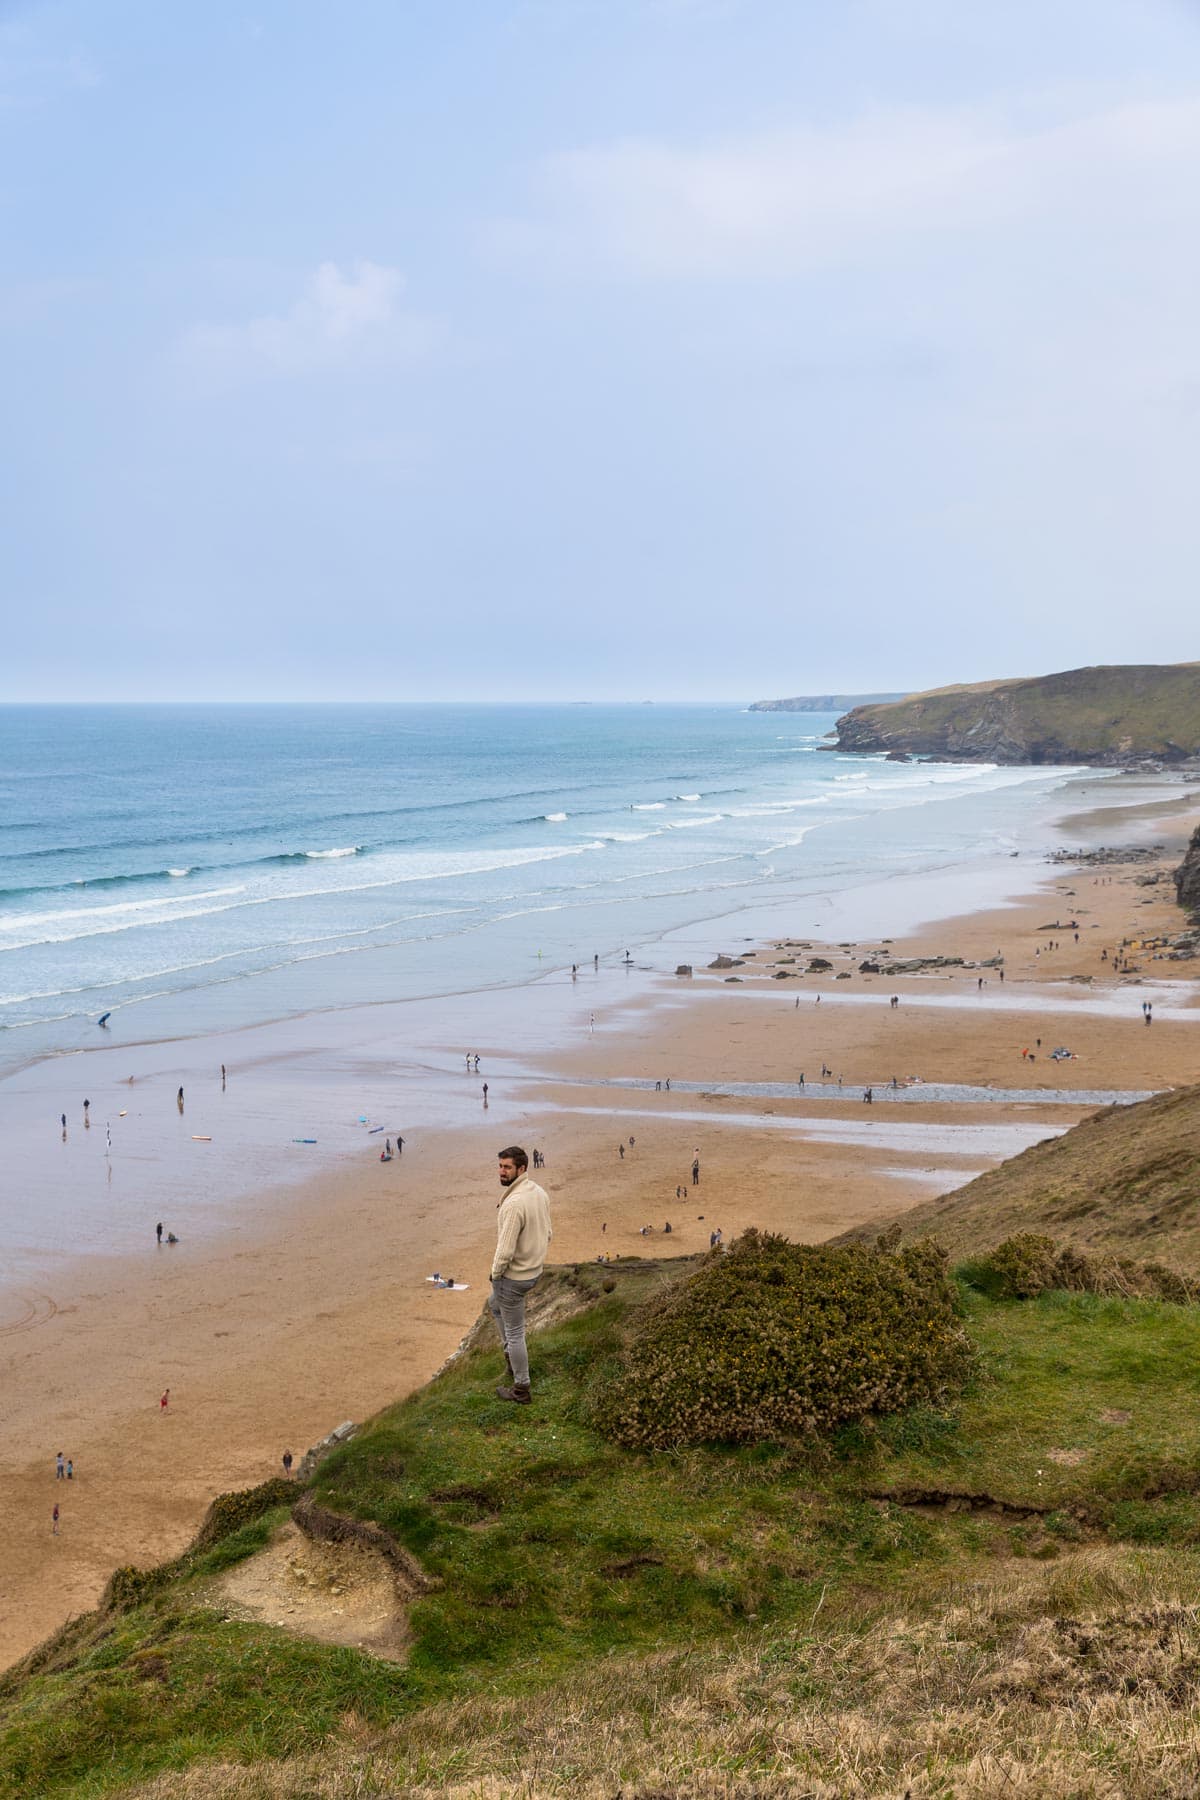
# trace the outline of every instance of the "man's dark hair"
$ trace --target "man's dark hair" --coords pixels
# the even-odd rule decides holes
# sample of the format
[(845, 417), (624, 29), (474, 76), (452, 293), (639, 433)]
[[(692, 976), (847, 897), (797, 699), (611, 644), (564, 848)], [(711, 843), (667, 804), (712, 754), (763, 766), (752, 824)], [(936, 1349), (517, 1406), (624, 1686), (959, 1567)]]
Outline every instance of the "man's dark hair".
[(511, 1146), (498, 1151), (498, 1158), (512, 1161), (519, 1168), (527, 1168), (530, 1161), (525, 1150), (519, 1146)]

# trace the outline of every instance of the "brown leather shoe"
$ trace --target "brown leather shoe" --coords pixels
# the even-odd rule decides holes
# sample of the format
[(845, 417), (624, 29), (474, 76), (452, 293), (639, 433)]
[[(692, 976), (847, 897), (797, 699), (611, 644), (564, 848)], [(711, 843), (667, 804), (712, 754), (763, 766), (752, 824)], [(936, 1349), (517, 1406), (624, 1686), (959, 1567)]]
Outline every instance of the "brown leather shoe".
[(512, 1386), (498, 1386), (495, 1392), (497, 1397), (521, 1405), (531, 1405), (531, 1389), (529, 1384), (519, 1384), (514, 1382)]

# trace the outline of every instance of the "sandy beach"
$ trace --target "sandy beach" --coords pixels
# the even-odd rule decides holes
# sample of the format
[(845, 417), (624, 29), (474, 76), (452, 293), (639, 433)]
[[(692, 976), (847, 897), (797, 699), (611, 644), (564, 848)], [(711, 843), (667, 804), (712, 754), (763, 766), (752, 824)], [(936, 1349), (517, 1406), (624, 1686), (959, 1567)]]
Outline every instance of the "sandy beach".
[[(1164, 844), (1158, 863), (1029, 866), (1023, 899), (883, 938), (717, 940), (709, 927), (674, 936), (642, 979), (617, 969), (428, 1006), (398, 1033), (394, 1014), (380, 1009), (370, 1046), (330, 1013), (324, 1058), (289, 1056), (287, 1026), (205, 1046), (161, 1044), (70, 1070), (69, 1128), (54, 1190), (73, 1204), (71, 1233), (47, 1218), (51, 1258), (30, 1243), (0, 1291), (0, 1508), (8, 1526), (0, 1553), (0, 1665), (13, 1661), (69, 1616), (94, 1604), (115, 1565), (152, 1563), (184, 1548), (214, 1494), (263, 1479), (346, 1419), (360, 1420), (424, 1382), (458, 1343), (485, 1300), (497, 1195), (495, 1150), (513, 1140), (545, 1151), (558, 1261), (702, 1249), (718, 1225), (728, 1240), (749, 1224), (813, 1241), (944, 1191), (1081, 1117), (1113, 1093), (1134, 1094), (1200, 1080), (1200, 963), (1166, 961), (1141, 945), (1185, 928), (1169, 882), (1147, 879), (1176, 864), (1199, 811), (1175, 799), (1071, 818), (1072, 841)], [(64, 1070), (37, 1069), (16, 1082), (14, 1104), (56, 1117)], [(940, 956), (965, 962), (905, 976), (862, 973), (863, 961)], [(381, 1164), (378, 1146), (398, 1128), (407, 1132), (402, 1156)], [(465, 1291), (436, 1290), (425, 1279), (435, 1268), (469, 1284)], [(74, 1092), (86, 1081), (94, 1114), (85, 1134)], [(175, 1247), (156, 1245), (156, 1219), (179, 1231)], [(71, 1483), (54, 1478), (59, 1449), (75, 1464)], [(823, 974), (800, 973), (815, 954), (833, 965)], [(465, 1044), (481, 1056), (481, 1073), (465, 1068)], [(107, 1118), (119, 1122), (111, 1153), (104, 1141)], [(719, 952), (741, 966), (707, 970)], [(1113, 971), (1123, 939), (1130, 967)]]

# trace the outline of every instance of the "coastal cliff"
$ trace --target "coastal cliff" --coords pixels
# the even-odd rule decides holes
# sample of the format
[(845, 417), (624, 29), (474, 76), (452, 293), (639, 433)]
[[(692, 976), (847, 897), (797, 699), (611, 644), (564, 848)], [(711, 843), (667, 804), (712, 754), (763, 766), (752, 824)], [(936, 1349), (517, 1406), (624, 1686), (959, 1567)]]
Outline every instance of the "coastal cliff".
[(889, 752), (951, 760), (1020, 764), (1080, 763), (1111, 766), (1182, 762), (1200, 754), (1200, 663), (1173, 665), (1098, 666), (1049, 675), (949, 687), (912, 695), (899, 703), (858, 706), (837, 721), (837, 751)]
[(748, 710), (752, 712), (785, 712), (818, 713), (841, 712), (871, 704), (890, 703), (904, 698), (903, 693), (877, 693), (852, 695), (842, 694), (812, 695), (759, 701), (751, 704)]
[(1183, 861), (1175, 872), (1174, 880), (1179, 906), (1200, 916), (1200, 827), (1196, 827)]

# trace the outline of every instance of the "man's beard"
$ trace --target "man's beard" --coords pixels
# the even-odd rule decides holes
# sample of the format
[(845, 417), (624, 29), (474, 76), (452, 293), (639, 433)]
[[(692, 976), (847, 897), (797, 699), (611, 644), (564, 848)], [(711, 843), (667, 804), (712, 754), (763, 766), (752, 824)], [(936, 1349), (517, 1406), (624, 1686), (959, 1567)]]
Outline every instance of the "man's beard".
[(517, 1178), (517, 1174), (510, 1176), (500, 1175), (500, 1181), (502, 1186), (506, 1187), (513, 1184)]

